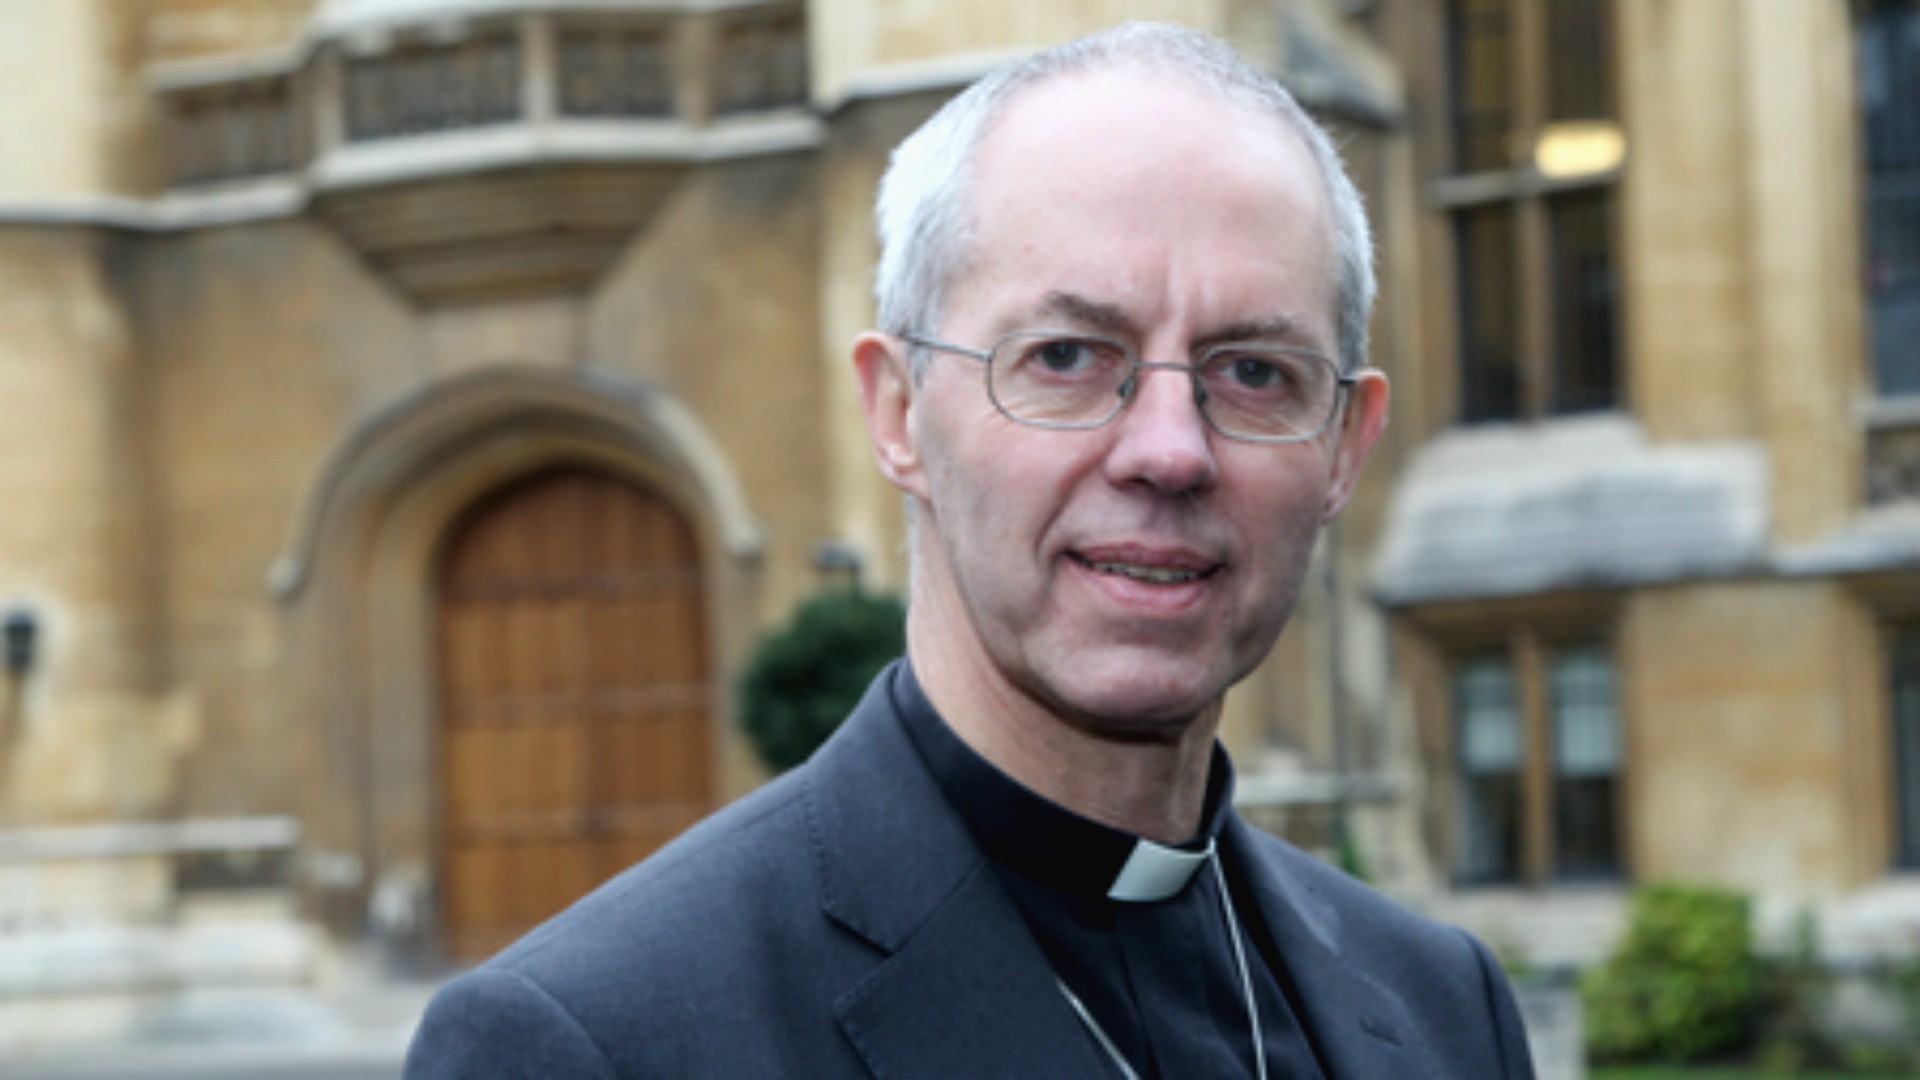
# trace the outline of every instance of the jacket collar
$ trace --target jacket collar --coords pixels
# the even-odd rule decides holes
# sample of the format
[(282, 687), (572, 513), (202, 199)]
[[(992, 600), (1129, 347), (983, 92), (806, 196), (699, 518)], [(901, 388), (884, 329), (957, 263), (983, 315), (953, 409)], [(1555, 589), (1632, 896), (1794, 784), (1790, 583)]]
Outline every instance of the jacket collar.
[(895, 715), (891, 689), (902, 668), (898, 661), (875, 678), (859, 705), (804, 770), (805, 803), (823, 910), (832, 919), (887, 953), (897, 953), (945, 900), (984, 865), (984, 857), (913, 750)]
[(1101, 1063), (1057, 989), (1053, 975), (1011, 898), (911, 747), (893, 712), (890, 691), (898, 665), (878, 676), (862, 702), (806, 769), (805, 802), (823, 913), (885, 954), (878, 967), (833, 1002), (839, 1025), (875, 1077), (979, 1075), (1100, 1075)]

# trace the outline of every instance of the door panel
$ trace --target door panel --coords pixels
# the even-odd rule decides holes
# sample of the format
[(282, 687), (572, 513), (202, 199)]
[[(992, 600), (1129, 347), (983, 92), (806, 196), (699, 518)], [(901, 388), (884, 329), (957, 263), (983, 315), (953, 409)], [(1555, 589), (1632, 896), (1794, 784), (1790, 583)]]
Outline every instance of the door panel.
[(666, 501), (642, 487), (585, 469), (548, 470), (487, 495), (457, 521), (443, 550), (439, 580), (439, 739), (441, 919), (448, 950), (462, 960), (487, 956), (621, 869), (649, 853), (709, 810), (712, 796), (711, 705), (701, 573), (692, 529)]

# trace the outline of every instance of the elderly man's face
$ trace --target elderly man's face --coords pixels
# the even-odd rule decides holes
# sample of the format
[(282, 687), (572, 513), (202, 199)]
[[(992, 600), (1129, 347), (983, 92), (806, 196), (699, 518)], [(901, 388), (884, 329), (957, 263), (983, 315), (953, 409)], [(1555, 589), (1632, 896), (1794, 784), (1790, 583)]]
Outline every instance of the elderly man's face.
[[(1266, 655), (1294, 605), (1319, 525), (1339, 508), (1381, 423), (1385, 385), (1372, 375), (1341, 424), (1313, 441), (1280, 445), (1233, 442), (1207, 426), (1184, 373), (1148, 370), (1130, 406), (1103, 429), (1052, 431), (1012, 423), (990, 404), (979, 362), (942, 353), (909, 394), (892, 459), (882, 435), (882, 467), (920, 502), (915, 605), (942, 663), (961, 664), (963, 676), (1039, 703), (1070, 722), (1123, 738), (1173, 738)], [(1131, 343), (1143, 360), (1184, 364), (1205, 344), (1255, 339), (1334, 352), (1333, 267), (1326, 198), (1305, 145), (1282, 124), (1175, 80), (1132, 72), (1058, 78), (1022, 94), (986, 135), (976, 160), (968, 265), (951, 290), (938, 338), (983, 350), (1012, 330), (1092, 331)]]

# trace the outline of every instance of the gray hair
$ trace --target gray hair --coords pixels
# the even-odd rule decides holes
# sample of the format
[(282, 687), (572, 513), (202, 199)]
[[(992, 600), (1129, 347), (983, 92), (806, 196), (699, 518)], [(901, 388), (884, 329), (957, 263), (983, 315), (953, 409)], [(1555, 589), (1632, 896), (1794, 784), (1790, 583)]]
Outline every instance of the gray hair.
[[(879, 188), (875, 217), (882, 249), (874, 287), (879, 325), (887, 333), (932, 335), (944, 308), (947, 290), (965, 271), (969, 238), (968, 187), (974, 155), (985, 131), (1019, 92), (1052, 78), (1104, 68), (1127, 67), (1182, 76), (1230, 101), (1281, 119), (1302, 137), (1316, 165), (1329, 199), (1337, 267), (1335, 317), (1340, 367), (1351, 372), (1366, 363), (1369, 318), (1376, 290), (1371, 238), (1363, 204), (1330, 137), (1279, 83), (1251, 66), (1227, 44), (1198, 31), (1170, 24), (1136, 22), (1062, 45), (995, 70), (951, 100), (896, 148)], [(914, 350), (913, 367), (916, 379), (927, 362), (923, 350)]]

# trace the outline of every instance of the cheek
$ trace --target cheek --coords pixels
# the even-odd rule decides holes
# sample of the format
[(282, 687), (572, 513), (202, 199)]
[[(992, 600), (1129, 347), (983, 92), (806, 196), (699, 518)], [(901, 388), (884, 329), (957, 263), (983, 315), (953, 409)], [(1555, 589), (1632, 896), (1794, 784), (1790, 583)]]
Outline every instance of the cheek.
[(925, 462), (932, 521), (949, 561), (969, 592), (990, 586), (1017, 571), (1008, 555), (1016, 549), (1030, 498), (1024, 480), (1010, 469), (1003, 455), (996, 455), (988, 439), (953, 440), (941, 430), (926, 444), (930, 452)]
[(1281, 464), (1268, 461), (1256, 481), (1231, 494), (1250, 512), (1239, 519), (1250, 548), (1268, 562), (1263, 576), (1276, 582), (1297, 580), (1303, 574), (1319, 531), (1330, 482), (1330, 456), (1316, 448), (1314, 453), (1291, 457)]
[(964, 522), (955, 523), (976, 536), (997, 543), (999, 554), (1012, 554), (1009, 547), (1023, 544), (1029, 547), (1074, 498), (1076, 487), (1090, 470), (1086, 452), (1094, 441), (1075, 437), (1084, 433), (1051, 432), (1015, 425), (995, 413), (985, 418), (970, 418), (964, 438), (944, 442), (945, 459), (935, 484), (946, 489), (944, 501), (951, 513), (967, 515)]
[(1259, 569), (1249, 577), (1242, 599), (1246, 630), (1259, 640), (1263, 653), (1291, 617), (1310, 570), (1320, 526), (1323, 485), (1311, 483), (1280, 484), (1280, 490), (1267, 493), (1266, 512), (1256, 520), (1243, 519), (1243, 527), (1249, 530)]

